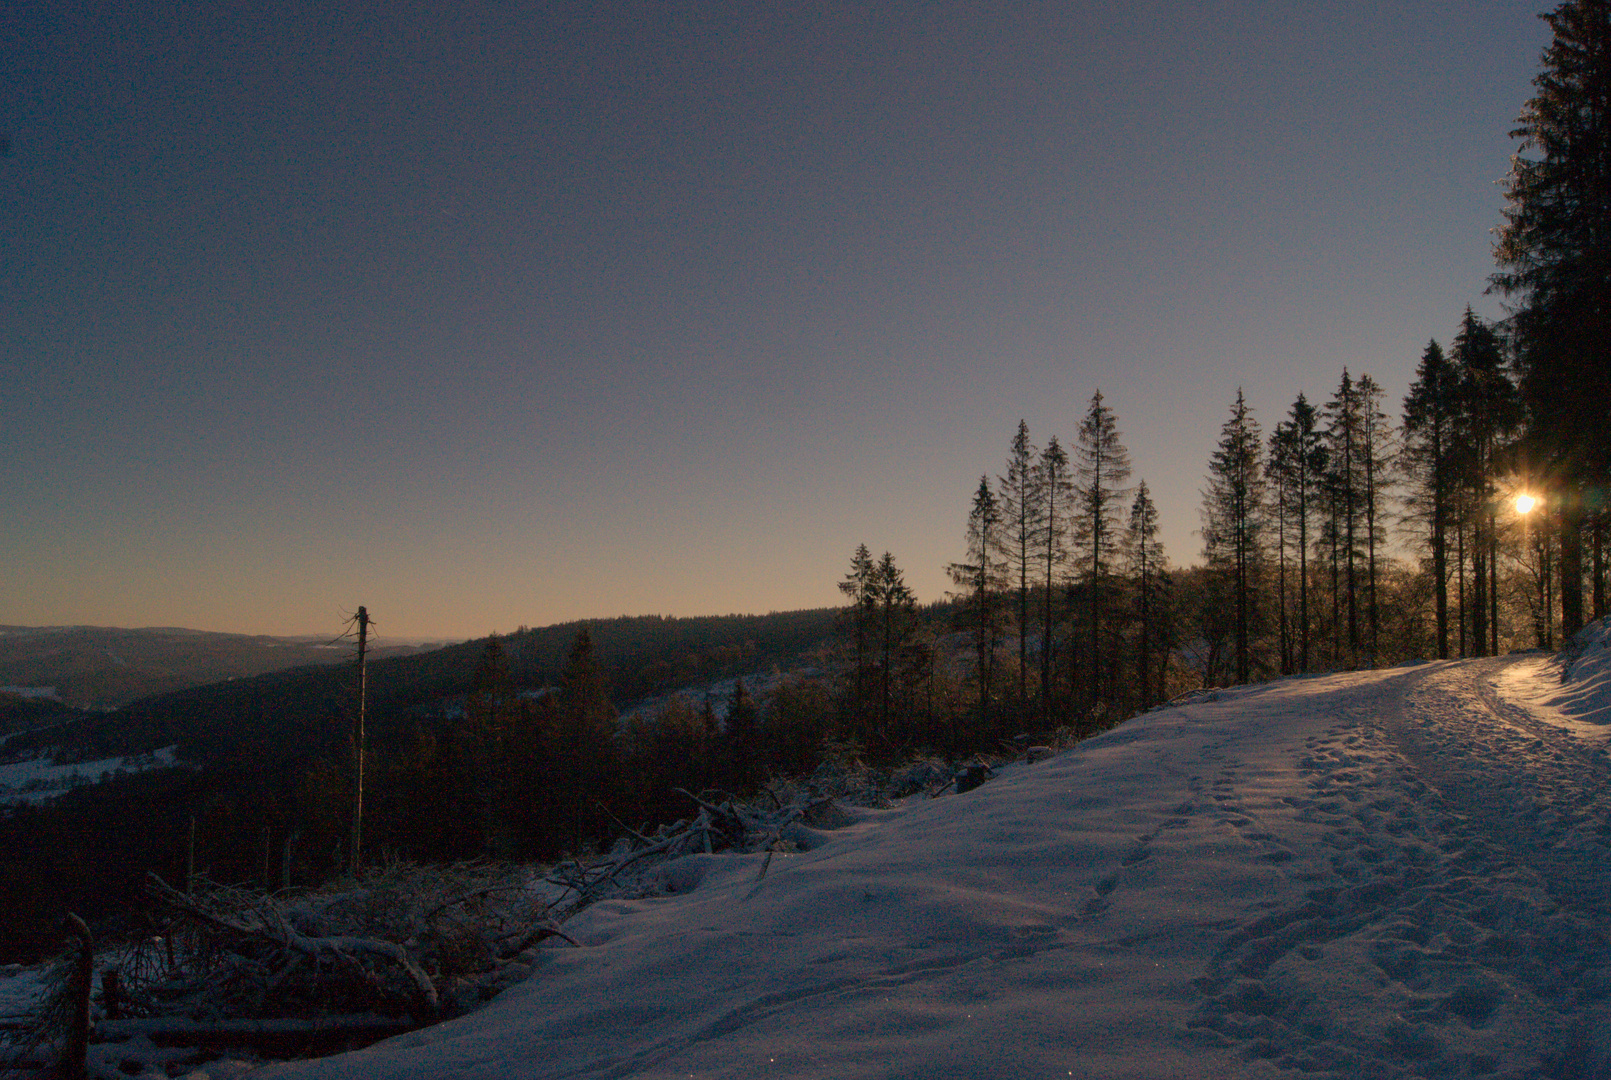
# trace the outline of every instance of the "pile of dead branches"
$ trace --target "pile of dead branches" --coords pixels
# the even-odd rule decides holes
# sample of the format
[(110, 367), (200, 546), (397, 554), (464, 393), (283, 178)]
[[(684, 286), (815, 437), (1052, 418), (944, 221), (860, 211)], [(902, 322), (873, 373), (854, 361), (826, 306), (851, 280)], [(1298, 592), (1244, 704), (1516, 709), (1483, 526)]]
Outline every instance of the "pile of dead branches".
[(993, 765), (1010, 760), (1035, 760), (1051, 752), (1053, 747), (1025, 740), (1004, 744), (1000, 755), (955, 765), (931, 758), (917, 758), (893, 769), (871, 768), (853, 757), (826, 763), (804, 779), (775, 781), (747, 800), (715, 789), (694, 793), (677, 788), (690, 802), (693, 815), (645, 833), (616, 822), (628, 834), (608, 854), (590, 861), (573, 860), (557, 864), (543, 880), (560, 891), (549, 907), (560, 922), (601, 899), (639, 898), (673, 892), (675, 875), (658, 874), (657, 868), (691, 855), (766, 853), (757, 871), (757, 880), (764, 878), (775, 853), (799, 850), (819, 840), (821, 832), (852, 823), (846, 807), (887, 807), (896, 799), (924, 793), (931, 797), (950, 791), (966, 791), (995, 775)]

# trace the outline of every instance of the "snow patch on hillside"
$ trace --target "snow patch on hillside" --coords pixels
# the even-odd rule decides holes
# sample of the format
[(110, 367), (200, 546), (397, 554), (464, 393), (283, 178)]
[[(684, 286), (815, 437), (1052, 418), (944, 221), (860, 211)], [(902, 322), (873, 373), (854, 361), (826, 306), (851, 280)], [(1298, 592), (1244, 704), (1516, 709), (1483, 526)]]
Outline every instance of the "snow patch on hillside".
[(0, 765), (0, 804), (20, 802), (38, 802), (59, 796), (72, 788), (99, 782), (104, 775), (139, 772), (176, 766), (176, 744), (143, 754), (114, 757), (57, 765), (49, 755)]
[(57, 687), (53, 686), (0, 686), (0, 693), (9, 694), (29, 700), (42, 700), (61, 701)]

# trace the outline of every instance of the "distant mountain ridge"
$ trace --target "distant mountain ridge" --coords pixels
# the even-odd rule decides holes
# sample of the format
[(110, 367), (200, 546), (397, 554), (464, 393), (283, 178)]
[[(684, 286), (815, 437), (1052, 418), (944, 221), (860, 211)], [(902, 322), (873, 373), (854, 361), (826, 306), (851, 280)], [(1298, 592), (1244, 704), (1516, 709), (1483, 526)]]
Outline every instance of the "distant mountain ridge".
[[(143, 752), (176, 743), (184, 760), (264, 763), (318, 753), (342, 755), (347, 729), (339, 718), (351, 704), (353, 650), (293, 643), (266, 636), (210, 634), (206, 632), (69, 628), (28, 648), (15, 648), (13, 633), (0, 633), (0, 687), (57, 685), (60, 701), (25, 700), (0, 692), (0, 732), (41, 726), (65, 717), (24, 716), (49, 704), (70, 713), (69, 688), (78, 687), (77, 699), (117, 711), (74, 726), (70, 738), (53, 738), (67, 761)], [(790, 667), (834, 635), (835, 608), (765, 614), (687, 617), (625, 616), (520, 629), (500, 637), (514, 686), (524, 691), (555, 685), (576, 632), (585, 625), (617, 705), (780, 666)], [(444, 700), (466, 694), (487, 641), (486, 637), (435, 648), (402, 647), (373, 651), (368, 682), (370, 710), (378, 729), (440, 712)], [(170, 678), (173, 687), (130, 698), (85, 692), (136, 672), (144, 679)], [(24, 754), (38, 739), (15, 736), (7, 751)], [(8, 666), (9, 648), (27, 662)], [(67, 673), (55, 683), (41, 680), (54, 672)], [(136, 669), (141, 647), (152, 654)], [(32, 682), (18, 682), (17, 672), (32, 675)]]
[[(129, 628), (82, 626), (37, 627), (0, 625), (0, 691), (10, 688), (15, 696), (48, 697), (79, 708), (108, 709), (145, 697), (302, 666), (337, 664), (349, 658), (349, 650), (330, 647), (318, 638), (235, 634), (167, 627)], [(436, 646), (383, 645), (372, 652), (376, 658), (417, 654)]]

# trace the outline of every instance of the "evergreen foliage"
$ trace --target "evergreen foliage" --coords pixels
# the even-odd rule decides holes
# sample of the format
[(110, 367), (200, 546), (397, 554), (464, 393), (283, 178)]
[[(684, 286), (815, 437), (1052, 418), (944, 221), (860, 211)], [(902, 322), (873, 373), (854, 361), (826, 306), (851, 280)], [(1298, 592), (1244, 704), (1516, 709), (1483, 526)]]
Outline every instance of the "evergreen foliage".
[(1114, 413), (1095, 391), (1079, 429), (1075, 461), (1076, 509), (1074, 536), (1081, 553), (1082, 571), (1088, 596), (1089, 681), (1087, 698), (1092, 705), (1104, 698), (1105, 677), (1110, 684), (1117, 667), (1104, 657), (1102, 646), (1105, 618), (1105, 606), (1126, 489), (1123, 485), (1132, 472), (1128, 453), (1121, 441)]
[[(1158, 700), (1166, 677), (1168, 654), (1173, 646), (1171, 588), (1166, 555), (1159, 537), (1160, 528), (1157, 510), (1144, 479), (1137, 486), (1122, 544), (1126, 571), (1134, 586), (1135, 603), (1137, 704), (1140, 709), (1147, 709)], [(1154, 681), (1154, 664), (1158, 675)]]
[(1499, 269), (1491, 278), (1491, 286), (1514, 301), (1511, 325), (1527, 422), (1526, 453), (1553, 496), (1546, 510), (1560, 516), (1562, 630), (1574, 633), (1583, 623), (1581, 533), (1586, 523), (1596, 530), (1595, 615), (1604, 615), (1604, 567), (1601, 552), (1611, 480), (1611, 427), (1605, 423), (1606, 403), (1611, 400), (1611, 182), (1611, 1), (1569, 0), (1543, 16), (1553, 35), (1512, 137), (1522, 140), (1505, 184), (1508, 203), (1494, 252)]
[(1038, 559), (1041, 563), (1042, 615), (1040, 626), (1040, 698), (1042, 723), (1049, 721), (1053, 705), (1054, 595), (1061, 568), (1067, 559), (1067, 551), (1069, 503), (1073, 493), (1068, 456), (1054, 435), (1042, 452), (1037, 466), (1036, 489), (1042, 501)]
[(1027, 666), (1030, 590), (1038, 569), (1035, 559), (1037, 537), (1043, 527), (1043, 503), (1040, 496), (1035, 448), (1030, 441), (1027, 423), (1021, 420), (1011, 444), (1006, 473), (999, 478), (997, 487), (1002, 507), (1003, 527), (1000, 540), (1000, 549), (1008, 575), (1015, 588), (1018, 648), (1017, 653), (1017, 707), (1021, 714), (1026, 708), (1028, 699)]
[(1412, 516), (1422, 523), (1425, 544), (1429, 555), (1435, 607), (1437, 658), (1449, 658), (1448, 535), (1456, 513), (1456, 481), (1459, 465), (1456, 436), (1460, 405), (1458, 374), (1435, 339), (1430, 341), (1422, 354), (1416, 377), (1403, 404), (1404, 448), (1400, 460), (1410, 486), (1405, 502)]
[(986, 723), (992, 701), (998, 640), (1000, 636), (998, 596), (1006, 586), (1005, 573), (997, 557), (1002, 520), (1001, 507), (991, 489), (988, 477), (982, 475), (970, 510), (965, 536), (965, 562), (951, 564), (947, 570), (959, 592), (953, 594), (962, 600), (970, 617), (970, 627), (973, 633), (977, 693), (978, 723), (982, 726)]
[(1208, 568), (1220, 579), (1234, 611), (1234, 675), (1237, 683), (1249, 682), (1252, 676), (1252, 645), (1260, 613), (1257, 594), (1265, 559), (1265, 490), (1262, 433), (1240, 388), (1230, 417), (1221, 429), (1221, 438), (1211, 460), (1207, 488), (1203, 494), (1203, 552)]

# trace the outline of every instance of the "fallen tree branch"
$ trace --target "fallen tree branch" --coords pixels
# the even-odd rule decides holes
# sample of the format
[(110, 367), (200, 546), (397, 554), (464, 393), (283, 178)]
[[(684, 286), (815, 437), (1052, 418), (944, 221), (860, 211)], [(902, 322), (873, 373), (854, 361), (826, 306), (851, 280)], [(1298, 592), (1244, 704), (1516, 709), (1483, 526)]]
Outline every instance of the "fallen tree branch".
[(254, 908), (258, 926), (208, 910), (190, 896), (171, 887), (153, 872), (147, 872), (147, 890), (154, 898), (198, 923), (228, 935), (247, 940), (263, 940), (315, 960), (328, 958), (372, 990), (385, 1002), (394, 995), (377, 976), (354, 957), (356, 953), (388, 959), (406, 976), (414, 999), (409, 1010), (423, 1020), (434, 1020), (440, 1012), (440, 1000), (432, 980), (402, 946), (389, 942), (353, 936), (309, 937), (296, 930), (277, 909)]

